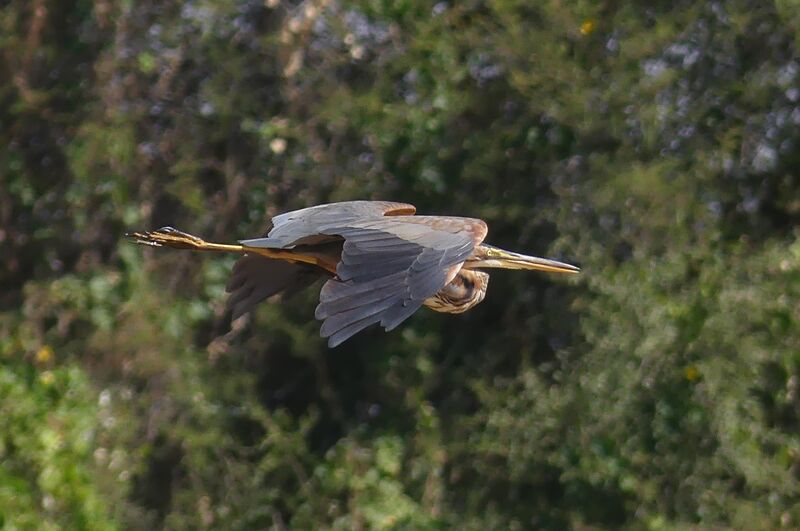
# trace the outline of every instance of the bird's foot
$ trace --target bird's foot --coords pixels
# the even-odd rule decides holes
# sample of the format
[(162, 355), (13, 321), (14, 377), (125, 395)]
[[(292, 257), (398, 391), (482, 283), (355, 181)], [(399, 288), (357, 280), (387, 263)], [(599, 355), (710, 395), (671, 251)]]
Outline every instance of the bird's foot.
[(194, 249), (202, 249), (207, 244), (204, 240), (198, 237), (179, 230), (172, 227), (167, 226), (156, 230), (151, 231), (126, 233), (125, 236), (131, 239), (136, 243), (153, 246), (166, 246), (175, 248)]

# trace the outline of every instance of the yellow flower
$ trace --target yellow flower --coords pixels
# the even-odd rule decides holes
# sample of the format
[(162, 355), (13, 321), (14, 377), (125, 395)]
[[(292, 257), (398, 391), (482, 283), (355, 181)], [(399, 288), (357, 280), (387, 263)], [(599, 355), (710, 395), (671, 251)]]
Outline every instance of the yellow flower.
[(698, 369), (695, 365), (690, 365), (684, 368), (684, 375), (687, 380), (691, 382), (699, 378), (700, 374)]
[(35, 361), (39, 364), (47, 364), (52, 360), (54, 356), (54, 352), (52, 348), (48, 345), (44, 345), (36, 352), (35, 357)]
[(592, 33), (595, 29), (596, 25), (594, 20), (590, 19), (586, 19), (580, 26), (580, 33), (585, 36), (587, 36)]
[(52, 371), (45, 371), (40, 374), (39, 378), (41, 383), (46, 386), (49, 386), (53, 384), (55, 380), (55, 377)]

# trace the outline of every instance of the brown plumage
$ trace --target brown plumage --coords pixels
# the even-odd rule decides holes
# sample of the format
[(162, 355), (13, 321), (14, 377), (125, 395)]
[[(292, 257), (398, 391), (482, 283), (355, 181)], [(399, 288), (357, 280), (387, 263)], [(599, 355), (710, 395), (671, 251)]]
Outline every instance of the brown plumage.
[(482, 243), (487, 233), (486, 224), (480, 219), (437, 216), (414, 216), (416, 208), (409, 204), (379, 201), (352, 201), (315, 206), (275, 216), (271, 221), (264, 237), (227, 244), (212, 243), (168, 227), (153, 231), (127, 234), (137, 242), (147, 245), (245, 254), (234, 267), (227, 289), (231, 294), (229, 302), (234, 320), (268, 297), (280, 293), (291, 293), (304, 288), (320, 277), (328, 278), (322, 288), (315, 316), (322, 321), (321, 334), (332, 348), (372, 324), (378, 323), (388, 331), (396, 327), (423, 305), (440, 312), (461, 313), (481, 302), (485, 296), (489, 274), (478, 269), (490, 268), (527, 269), (576, 274), (578, 268), (564, 263), (505, 251)]

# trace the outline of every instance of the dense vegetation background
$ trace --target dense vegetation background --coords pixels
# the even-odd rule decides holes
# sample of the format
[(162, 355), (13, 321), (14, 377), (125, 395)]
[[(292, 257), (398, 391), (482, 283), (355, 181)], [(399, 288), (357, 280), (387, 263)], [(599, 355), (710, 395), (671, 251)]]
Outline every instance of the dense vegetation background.
[[(178, 2), (115, 0), (10, 0), (0, 10), (0, 525), (10, 529), (181, 529), (336, 528), (340, 529), (717, 528), (759, 529), (800, 526), (800, 177), (800, 3), (794, 0), (709, 2), (321, 0), (189, 0)], [(533, 274), (495, 272), (485, 303), (456, 318), (422, 310), (393, 334), (372, 330), (328, 351), (312, 318), (316, 290), (233, 323), (225, 313), (224, 283), (234, 259), (142, 248), (120, 240), (126, 229), (173, 225), (220, 241), (258, 235), (270, 214), (317, 203), (358, 197), (414, 202), (421, 212), (477, 216), (489, 221), (492, 244), (579, 262), (586, 272), (574, 281)]]

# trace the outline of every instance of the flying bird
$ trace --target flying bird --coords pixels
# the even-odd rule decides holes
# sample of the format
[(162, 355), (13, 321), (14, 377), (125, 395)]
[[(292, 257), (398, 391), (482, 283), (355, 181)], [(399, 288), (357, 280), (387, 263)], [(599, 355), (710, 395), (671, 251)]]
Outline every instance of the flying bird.
[(487, 224), (480, 219), (438, 216), (417, 216), (414, 205), (384, 201), (349, 201), (305, 208), (273, 217), (263, 237), (240, 241), (236, 244), (213, 243), (170, 227), (125, 234), (136, 242), (152, 246), (243, 254), (234, 267), (227, 288), (232, 319), (236, 319), (270, 296), (280, 293), (290, 294), (306, 287), (321, 277), (327, 278), (321, 290), (314, 317), (322, 321), (321, 336), (327, 338), (329, 347), (336, 346), (372, 324), (379, 323), (387, 331), (394, 329), (423, 305), (439, 312), (460, 314), (484, 300), (489, 278), (484, 269), (496, 268), (578, 274), (579, 268), (562, 262), (515, 253), (482, 243), (487, 234)]

